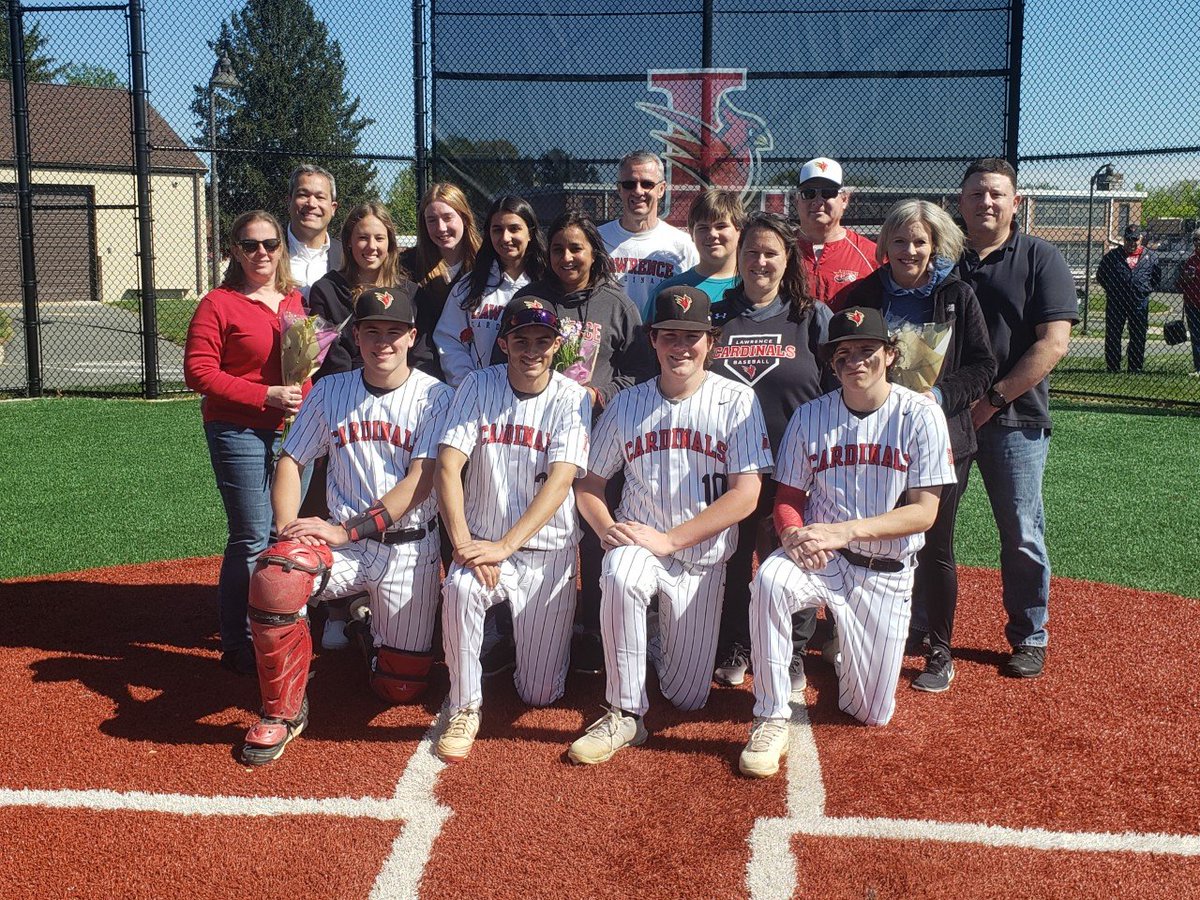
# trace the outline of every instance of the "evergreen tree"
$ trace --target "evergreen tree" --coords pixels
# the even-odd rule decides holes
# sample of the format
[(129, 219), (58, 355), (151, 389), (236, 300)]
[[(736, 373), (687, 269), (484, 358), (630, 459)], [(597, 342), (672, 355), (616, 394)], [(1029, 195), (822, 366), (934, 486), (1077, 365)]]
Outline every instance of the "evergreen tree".
[(109, 88), (128, 88), (126, 81), (110, 69), (102, 66), (87, 64), (71, 64), (64, 67), (61, 74), (61, 79), (64, 84), (70, 85)]
[[(38, 82), (50, 82), (63, 73), (66, 67), (56, 65), (56, 59), (44, 51), (48, 40), (40, 33), (40, 25), (36, 22), (27, 27), (24, 37), (26, 69), (26, 79), (27, 83)], [(11, 67), (10, 48), (6, 30), (0, 44), (0, 77), (11, 80)]]
[[(351, 98), (344, 87), (346, 68), (340, 46), (306, 0), (250, 0), (222, 26), (217, 40), (210, 43), (217, 57), (226, 53), (241, 86), (217, 91), (217, 146), (243, 152), (218, 153), (223, 235), (239, 213), (259, 207), (283, 215), (289, 174), (296, 165), (308, 162), (326, 167), (336, 177), (338, 200), (342, 209), (374, 197), (375, 167), (368, 161), (338, 157), (356, 153), (361, 132), (374, 121), (358, 115), (359, 98)], [(197, 117), (198, 143), (208, 145), (209, 96), (207, 84), (196, 86), (193, 110)]]

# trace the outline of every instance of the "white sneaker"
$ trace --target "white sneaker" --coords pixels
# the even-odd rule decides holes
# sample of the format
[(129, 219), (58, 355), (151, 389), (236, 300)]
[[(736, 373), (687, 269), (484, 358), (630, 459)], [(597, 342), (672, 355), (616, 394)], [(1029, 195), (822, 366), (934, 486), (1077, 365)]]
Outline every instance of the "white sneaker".
[(350, 642), (345, 632), (346, 621), (331, 619), (327, 619), (324, 628), (321, 641), (321, 645), (324, 650), (332, 651), (341, 650), (347, 647)]
[(460, 762), (467, 757), (479, 730), (481, 719), (481, 711), (477, 708), (465, 708), (457, 711), (450, 718), (435, 747), (436, 755), (447, 763)]
[(749, 740), (742, 752), (739, 761), (740, 771), (745, 775), (756, 778), (764, 778), (773, 776), (778, 772), (782, 758), (786, 756), (789, 744), (789, 729), (787, 720), (778, 719), (756, 718), (752, 727)]
[(623, 715), (619, 710), (609, 709), (604, 716), (589, 726), (585, 734), (571, 745), (568, 752), (569, 758), (576, 763), (591, 765), (607, 761), (621, 749), (626, 746), (636, 746), (644, 743), (648, 736), (640, 718)]

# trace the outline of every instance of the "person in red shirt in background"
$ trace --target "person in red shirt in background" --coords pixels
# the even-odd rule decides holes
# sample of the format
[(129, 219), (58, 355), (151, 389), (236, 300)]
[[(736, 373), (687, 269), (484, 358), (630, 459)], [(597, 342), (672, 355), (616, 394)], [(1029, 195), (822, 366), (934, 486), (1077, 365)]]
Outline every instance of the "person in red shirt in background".
[(1191, 234), (1195, 253), (1184, 262), (1179, 279), (1179, 283), (1183, 297), (1183, 312), (1190, 336), (1193, 362), (1193, 371), (1189, 373), (1189, 377), (1200, 377), (1200, 227)]
[(799, 185), (794, 201), (799, 227), (798, 237), (807, 280), (815, 298), (827, 304), (836, 312), (843, 306), (844, 291), (858, 280), (871, 274), (877, 268), (875, 243), (840, 224), (850, 201), (850, 192), (844, 184), (842, 166), (833, 159), (818, 157), (802, 165), (798, 178)]
[(272, 520), (271, 475), (286, 416), (296, 413), (311, 384), (282, 385), (280, 354), (282, 312), (305, 315), (301, 294), (292, 282), (281, 225), (270, 213), (259, 210), (242, 214), (233, 222), (229, 264), (222, 282), (200, 300), (189, 327), (185, 348), (184, 371), (187, 388), (202, 395), (201, 408), (212, 465), (227, 517), (228, 536), (218, 582), (222, 666), (239, 674), (255, 675), (256, 667), (247, 615), (249, 580), (255, 558), (268, 546)]

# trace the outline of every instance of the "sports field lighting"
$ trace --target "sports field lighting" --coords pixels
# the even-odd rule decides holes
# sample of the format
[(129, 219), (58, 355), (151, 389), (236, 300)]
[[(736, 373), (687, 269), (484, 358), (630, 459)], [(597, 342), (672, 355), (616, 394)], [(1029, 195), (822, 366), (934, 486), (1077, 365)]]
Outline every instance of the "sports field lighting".
[(1092, 175), (1089, 181), (1088, 221), (1086, 256), (1085, 267), (1085, 283), (1084, 304), (1082, 322), (1082, 333), (1087, 335), (1088, 327), (1088, 317), (1090, 302), (1091, 258), (1093, 231), (1093, 207), (1094, 195), (1099, 179), (1103, 178), (1103, 189), (1107, 191), (1116, 173), (1114, 165), (1110, 163), (1106, 163), (1099, 168)]

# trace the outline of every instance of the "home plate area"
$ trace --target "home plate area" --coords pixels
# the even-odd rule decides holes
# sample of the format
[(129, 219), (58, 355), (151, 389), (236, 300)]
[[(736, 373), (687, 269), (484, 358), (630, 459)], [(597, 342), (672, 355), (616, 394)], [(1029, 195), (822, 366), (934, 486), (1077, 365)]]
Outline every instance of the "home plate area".
[(996, 572), (963, 571), (954, 688), (937, 696), (910, 690), (921, 660), (906, 659), (895, 718), (886, 728), (865, 728), (837, 710), (836, 675), (814, 652), (808, 661), (809, 689), (794, 707), (789, 760), (777, 778), (750, 782), (736, 771), (753, 708), (750, 689), (715, 689), (704, 711), (681, 715), (651, 689), (650, 741), (594, 768), (567, 763), (564, 750), (601, 711), (603, 678), (572, 675), (564, 701), (543, 710), (523, 707), (507, 675), (486, 682), (481, 734), (467, 761), (447, 768), (431, 753), (448, 684), (440, 666), (425, 705), (386, 708), (367, 692), (360, 662), (350, 653), (319, 653), (310, 685), (311, 725), (275, 764), (252, 770), (237, 762), (236, 747), (256, 714), (257, 686), (216, 666), (214, 591), (218, 560), (204, 559), (114, 568), (5, 583), (7, 627), (0, 635), (5, 766), (0, 778), (0, 877), (7, 897), (159, 897), (179, 891), (198, 897), (963, 897), (1196, 896), (1200, 852), (1200, 702), (1192, 678), (1199, 649), (1196, 601), (1068, 580), (1055, 581), (1051, 652), (1044, 677), (1024, 683), (997, 674), (1004, 655)]

